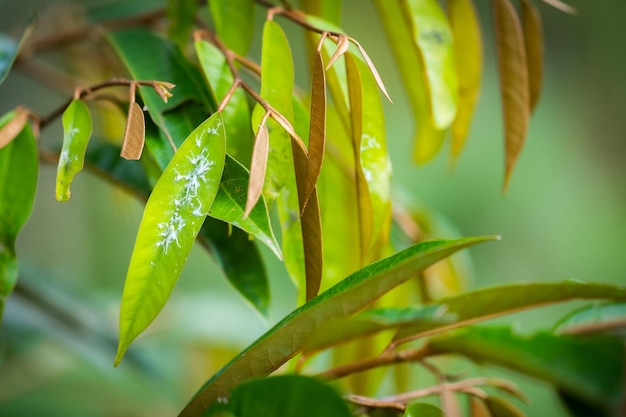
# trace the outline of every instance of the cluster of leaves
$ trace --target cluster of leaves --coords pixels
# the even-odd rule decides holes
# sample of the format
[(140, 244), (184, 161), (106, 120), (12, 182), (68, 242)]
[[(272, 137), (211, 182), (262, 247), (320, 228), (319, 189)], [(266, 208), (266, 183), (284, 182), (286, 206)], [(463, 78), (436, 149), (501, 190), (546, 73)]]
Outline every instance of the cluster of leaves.
[[(304, 0), (300, 10), (252, 0), (211, 0), (205, 10), (196, 0), (181, 0), (133, 21), (135, 26), (108, 30), (103, 38), (131, 77), (118, 78), (75, 91), (72, 99), (48, 117), (40, 118), (21, 106), (0, 119), (0, 293), (2, 303), (18, 279), (15, 238), (28, 216), (36, 193), (38, 130), (63, 113), (63, 147), (51, 158), (58, 162), (56, 199), (69, 200), (71, 180), (84, 166), (147, 201), (124, 286), (120, 316), (120, 339), (115, 364), (119, 363), (133, 340), (146, 329), (165, 305), (196, 239), (209, 249), (236, 290), (260, 313), (267, 316), (269, 301), (268, 280), (255, 241), (261, 242), (283, 261), (300, 294), (300, 306), (213, 376), (183, 410), (181, 415), (288, 415), (403, 414), (407, 416), (461, 415), (457, 395), (468, 396), (470, 416), (523, 415), (509, 400), (493, 394), (490, 388), (524, 398), (510, 382), (489, 378), (456, 379), (444, 374), (430, 357), (453, 354), (514, 369), (552, 383), (576, 414), (591, 409), (604, 415), (618, 415), (622, 406), (623, 336), (613, 331), (623, 327), (625, 289), (574, 282), (504, 286), (431, 300), (425, 269), (444, 268), (444, 275), (457, 275), (450, 256), (458, 250), (493, 238), (423, 241), (430, 233), (414, 213), (392, 210), (390, 176), (381, 93), (388, 98), (384, 83), (362, 45), (339, 28), (341, 1)], [(478, 17), (471, 0), (448, 0), (447, 15), (437, 0), (374, 0), (416, 117), (415, 162), (425, 163), (439, 151), (448, 130), (452, 131), (452, 157), (457, 158), (467, 137), (480, 86), (482, 46)], [(542, 34), (540, 18), (531, 0), (521, 0), (521, 22), (510, 0), (493, 0), (505, 126), (506, 186), (525, 139), (530, 114), (539, 97), (542, 67)], [(508, 327), (476, 326), (477, 322), (508, 313), (572, 299), (607, 299), (617, 301), (577, 311), (554, 328), (530, 336), (517, 334)], [(112, 99), (100, 90), (127, 86), (128, 98), (112, 98), (118, 110), (127, 115), (124, 136), (119, 147), (93, 141), (90, 103)], [(316, 376), (326, 381), (361, 373), (358, 393), (343, 399), (320, 380), (302, 376), (266, 377), (291, 360), (293, 371), (306, 372), (310, 357), (330, 348), (336, 353), (331, 367)], [(379, 368), (415, 361), (435, 376), (437, 385), (407, 392), (399, 370), (393, 368), (396, 390), (406, 392), (381, 399), (372, 398), (382, 378)], [(284, 18), (303, 28), (311, 66), (311, 89), (296, 89), (290, 41), (279, 20)], [(256, 7), (268, 8), (261, 36), (261, 65), (247, 58), (253, 37)], [(395, 293), (371, 309), (372, 303), (407, 281), (420, 282), (422, 299)], [(0, 75), (4, 80), (24, 41), (10, 43)], [(367, 350), (364, 360), (351, 355), (346, 365), (341, 352), (354, 339)], [(275, 238), (270, 211), (277, 211), (281, 244)], [(422, 397), (439, 395), (441, 407), (425, 404)], [(395, 226), (405, 240), (391, 238)], [(558, 7), (566, 7), (556, 0), (544, 1)], [(42, 157), (52, 152), (40, 146)]]

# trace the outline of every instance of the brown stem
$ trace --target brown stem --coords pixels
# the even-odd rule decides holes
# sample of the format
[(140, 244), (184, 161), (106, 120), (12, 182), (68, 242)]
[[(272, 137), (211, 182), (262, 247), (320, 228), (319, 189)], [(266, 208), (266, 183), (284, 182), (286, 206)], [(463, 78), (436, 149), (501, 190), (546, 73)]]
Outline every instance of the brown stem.
[(288, 19), (302, 27), (310, 31), (320, 34), (324, 34), (326, 32), (331, 35), (337, 37), (342, 34), (338, 32), (326, 31), (308, 23), (304, 18), (304, 14), (296, 10), (290, 10), (286, 8), (277, 7), (277, 6), (265, 0), (256, 0), (258, 4), (270, 9), (270, 15), (268, 15), (268, 20), (272, 19), (274, 15), (280, 15)]
[(240, 85), (241, 84), (241, 80), (237, 78), (232, 84), (231, 86), (219, 104), (216, 112), (220, 112), (224, 110), (228, 103), (230, 101), (236, 90)]

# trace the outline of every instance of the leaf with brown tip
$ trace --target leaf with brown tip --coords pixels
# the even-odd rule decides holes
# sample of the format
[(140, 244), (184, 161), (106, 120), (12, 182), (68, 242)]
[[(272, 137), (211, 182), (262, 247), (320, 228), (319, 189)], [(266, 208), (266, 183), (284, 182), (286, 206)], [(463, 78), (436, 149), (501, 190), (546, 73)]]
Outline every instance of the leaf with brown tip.
[(311, 96), (308, 159), (303, 195), (300, 201), (301, 212), (305, 209), (308, 201), (313, 192), (321, 171), (324, 156), (326, 141), (326, 90), (325, 73), (322, 56), (319, 50), (315, 55), (313, 69)]
[(543, 50), (544, 44), (541, 18), (534, 4), (529, 0), (523, 0), (521, 3), (521, 9), (522, 27), (524, 35), (524, 42), (527, 59), (530, 94), (530, 110), (533, 111), (540, 96), (542, 84), (543, 72)]
[(0, 149), (8, 145), (23, 129), (27, 122), (29, 114), (29, 111), (23, 107), (19, 106), (14, 110), (15, 115), (4, 125), (0, 129)]
[(143, 109), (134, 101), (129, 107), (127, 120), (121, 152), (121, 157), (128, 160), (136, 160), (140, 159), (143, 149), (145, 141), (145, 123)]
[(483, 49), (480, 22), (472, 0), (448, 0), (448, 12), (450, 24), (455, 44), (455, 53), (457, 73), (459, 85), (457, 115), (452, 125), (452, 144), (451, 151), (453, 159), (457, 159), (463, 148), (470, 129), (471, 121), (476, 105), (480, 90), (483, 61)]
[(337, 41), (337, 48), (329, 60), (327, 64), (325, 69), (327, 70), (334, 64), (337, 59), (347, 52), (350, 44), (348, 36), (339, 33)]
[(244, 215), (246, 219), (259, 199), (261, 195), (264, 184), (269, 152), (269, 132), (265, 124), (269, 115), (267, 112), (260, 124), (255, 140), (250, 168), (250, 177), (246, 205)]
[(509, 0), (493, 0), (496, 40), (498, 56), (505, 135), (505, 174), (503, 190), (507, 189), (513, 169), (522, 149), (527, 133), (530, 115), (530, 99), (527, 61), (520, 22), (513, 6)]

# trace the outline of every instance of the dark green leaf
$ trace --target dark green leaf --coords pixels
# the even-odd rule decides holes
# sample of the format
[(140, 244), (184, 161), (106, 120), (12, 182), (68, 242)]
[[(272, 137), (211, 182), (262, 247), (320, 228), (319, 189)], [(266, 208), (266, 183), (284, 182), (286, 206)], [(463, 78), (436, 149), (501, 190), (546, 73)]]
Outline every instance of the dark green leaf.
[(186, 46), (189, 41), (192, 28), (193, 28), (198, 2), (197, 0), (168, 0), (167, 10), (168, 22), (168, 35), (171, 40), (175, 42), (182, 51), (184, 51)]
[(446, 305), (448, 314), (457, 314), (458, 320), (452, 324), (441, 326), (421, 326), (413, 328), (401, 329), (395, 337), (396, 341), (410, 340), (459, 327), (469, 324), (522, 310), (575, 299), (626, 299), (626, 288), (600, 284), (588, 284), (577, 281), (567, 281), (562, 283), (515, 284), (483, 289), (470, 292), (457, 296), (436, 300), (436, 304)]
[(444, 417), (443, 411), (439, 408), (433, 405), (424, 403), (417, 403), (408, 405), (404, 414), (404, 417)]
[(83, 166), (86, 149), (91, 135), (92, 125), (91, 115), (87, 107), (81, 99), (74, 99), (65, 111), (62, 118), (64, 130), (63, 146), (60, 156), (57, 170), (56, 189), (56, 199), (59, 201), (67, 201), (70, 197), (70, 185), (75, 175), (82, 170)]
[(547, 381), (589, 403), (608, 408), (615, 407), (622, 392), (622, 372), (624, 364), (624, 351), (623, 342), (618, 338), (599, 336), (589, 337), (559, 336), (546, 332), (541, 332), (531, 335), (520, 335), (513, 332), (509, 327), (501, 326), (480, 327), (474, 326), (458, 330), (449, 334), (438, 336), (430, 340), (428, 346), (436, 351), (462, 354), (476, 361), (491, 363), (512, 369)]
[(348, 317), (401, 283), (407, 280), (421, 270), (461, 249), (475, 244), (493, 239), (491, 236), (450, 241), (433, 241), (423, 242), (397, 254), (372, 264), (348, 277), (332, 288), (316, 297), (289, 315), (262, 336), (228, 364), (205, 384), (200, 391), (180, 414), (182, 416), (199, 416), (220, 397), (227, 396), (234, 387), (246, 380), (267, 375), (279, 367), (298, 352), (315, 328), (332, 318)]
[(211, 0), (209, 4), (218, 37), (222, 40), (227, 47), (242, 56), (246, 55), (252, 41), (254, 32), (254, 1), (248, 0)]
[(338, 393), (331, 387), (313, 378), (299, 375), (283, 375), (247, 382), (233, 389), (228, 408), (238, 417), (280, 416), (317, 417), (325, 416), (334, 417), (350, 417), (351, 415), (347, 405)]
[(119, 364), (128, 346), (154, 319), (165, 304), (181, 272), (191, 248), (217, 193), (224, 166), (225, 150), (225, 137), (221, 113), (216, 113), (195, 129), (185, 141), (163, 173), (150, 196), (139, 229), (125, 284), (120, 315), (120, 341), (115, 363)]
[(24, 43), (33, 33), (37, 22), (36, 16), (33, 12), (30, 17), (28, 22), (21, 35), (19, 41), (5, 35), (0, 34), (0, 84), (2, 84), (8, 75)]
[[(17, 236), (29, 217), (32, 209), (36, 190), (38, 170), (38, 157), (36, 141), (29, 125), (26, 125), (18, 135), (6, 146), (0, 149), (0, 321), (3, 313), (5, 299), (14, 288), (18, 275), (18, 263), (15, 251), (15, 243)], [(0, 128), (4, 126), (17, 116), (16, 112), (11, 112), (0, 118)]]

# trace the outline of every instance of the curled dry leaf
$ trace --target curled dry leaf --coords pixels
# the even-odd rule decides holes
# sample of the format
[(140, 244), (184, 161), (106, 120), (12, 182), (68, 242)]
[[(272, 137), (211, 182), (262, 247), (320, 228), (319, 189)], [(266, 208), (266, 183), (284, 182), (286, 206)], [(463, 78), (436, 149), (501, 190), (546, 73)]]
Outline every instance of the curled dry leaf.
[(129, 108), (128, 115), (121, 152), (121, 157), (128, 160), (136, 160), (140, 159), (143, 149), (145, 141), (145, 122), (143, 112), (141, 108), (136, 102), (132, 102)]
[(15, 113), (14, 117), (6, 124), (0, 129), (0, 149), (4, 147), (10, 143), (22, 130), (26, 124), (30, 113), (26, 108), (19, 106), (14, 110)]
[(170, 90), (174, 88), (175, 86), (176, 85), (168, 82), (156, 82), (153, 87), (155, 91), (160, 97), (163, 101), (165, 103), (167, 103), (169, 98), (171, 98), (173, 95)]
[(246, 219), (259, 199), (261, 195), (265, 178), (269, 152), (269, 134), (266, 123), (270, 113), (266, 113), (260, 123), (255, 140), (250, 168), (250, 177), (244, 217)]
[(372, 74), (378, 86), (390, 103), (393, 103), (387, 91), (381, 78), (372, 61), (367, 53), (363, 47), (357, 42), (353, 40), (353, 41), (359, 50), (361, 54)]
[(527, 61), (521, 26), (514, 7), (509, 0), (493, 0), (496, 40), (498, 56), (505, 135), (505, 168), (504, 191), (508, 186), (511, 175), (524, 144), (528, 128), (530, 113), (530, 98)]
[(522, 0), (521, 5), (522, 28), (524, 35), (524, 41), (527, 58), (530, 95), (530, 109), (531, 113), (535, 108), (541, 92), (543, 73), (543, 29), (540, 15), (533, 3), (529, 0)]
[(325, 69), (328, 70), (336, 61), (340, 57), (347, 52), (350, 44), (348, 35), (339, 34), (337, 41), (337, 48), (329, 60), (327, 64)]

